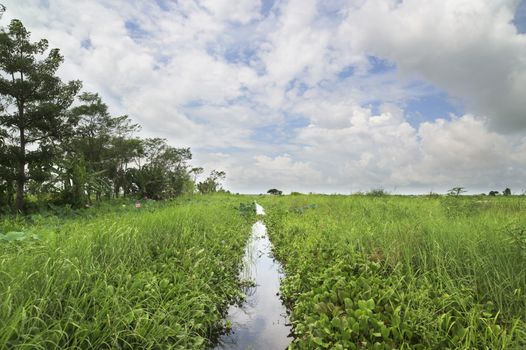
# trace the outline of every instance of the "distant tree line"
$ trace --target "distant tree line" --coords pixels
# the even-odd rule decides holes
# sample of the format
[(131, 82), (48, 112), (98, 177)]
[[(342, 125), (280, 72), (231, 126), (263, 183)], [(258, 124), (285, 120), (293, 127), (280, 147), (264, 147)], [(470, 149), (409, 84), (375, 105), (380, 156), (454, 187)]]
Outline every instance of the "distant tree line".
[[(467, 192), (464, 187), (455, 187), (451, 189), (446, 193), (450, 196), (458, 196), (463, 193)], [(511, 196), (512, 194), (510, 188), (505, 188), (502, 192), (503, 197), (504, 196)], [(493, 191), (489, 191), (488, 195), (491, 196), (495, 196), (499, 195), (500, 192), (496, 190), (491, 190)], [(481, 195), (486, 195), (485, 193), (481, 193)]]
[(0, 29), (0, 207), (9, 207), (21, 213), (26, 209), (28, 195), (36, 199), (79, 207), (89, 204), (95, 200), (125, 196), (145, 197), (155, 199), (166, 199), (196, 190), (206, 193), (218, 191), (225, 172), (215, 171), (203, 182), (196, 184), (197, 176), (203, 172), (203, 168), (192, 168), (188, 165), (193, 155), (189, 148), (176, 148), (169, 145), (164, 138), (139, 138), (136, 134), (141, 128), (126, 115), (113, 117), (108, 111), (108, 107), (97, 93), (81, 92), (82, 84), (79, 80), (64, 82), (56, 75), (63, 59), (59, 49), (49, 49), (46, 38), (36, 42), (30, 42), (30, 34), (20, 20), (12, 20), (8, 27)]

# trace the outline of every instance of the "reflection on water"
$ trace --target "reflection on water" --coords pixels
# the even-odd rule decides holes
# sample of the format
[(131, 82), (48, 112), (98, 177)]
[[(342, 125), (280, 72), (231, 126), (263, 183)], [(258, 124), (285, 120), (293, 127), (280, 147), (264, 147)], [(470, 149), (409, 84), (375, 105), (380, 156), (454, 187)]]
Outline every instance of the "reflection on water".
[(256, 203), (255, 204), (256, 210), (256, 214), (259, 215), (265, 215), (265, 213), (264, 208), (260, 205)]
[[(252, 226), (252, 235), (247, 245), (244, 260), (244, 266), (241, 278), (255, 281), (255, 287), (248, 287), (245, 291), (247, 299), (243, 305), (229, 307), (228, 318), (232, 323), (232, 331), (220, 338), (219, 344), (215, 349), (263, 349), (267, 350), (274, 349), (278, 350), (285, 349), (291, 341), (289, 337), (290, 331), (286, 310), (278, 296), (281, 273), (281, 266), (271, 256), (271, 243), (268, 238), (265, 225), (259, 221)], [(256, 203), (256, 211), (258, 215), (264, 215), (264, 209)]]

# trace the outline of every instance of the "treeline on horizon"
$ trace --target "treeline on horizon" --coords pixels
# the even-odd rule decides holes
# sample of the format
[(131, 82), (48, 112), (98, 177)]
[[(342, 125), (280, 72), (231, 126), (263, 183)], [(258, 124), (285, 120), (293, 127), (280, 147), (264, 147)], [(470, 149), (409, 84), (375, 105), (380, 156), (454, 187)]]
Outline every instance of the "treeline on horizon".
[(203, 172), (203, 168), (189, 166), (192, 155), (190, 148), (178, 148), (170, 146), (164, 138), (141, 138), (137, 136), (140, 126), (132, 121), (128, 115), (112, 116), (108, 111), (108, 107), (97, 93), (82, 91), (82, 82), (78, 80), (63, 82), (56, 74), (64, 59), (58, 48), (49, 49), (47, 39), (31, 42), (30, 33), (19, 20), (13, 19), (7, 27), (0, 26), (0, 212), (24, 213), (43, 203), (50, 203), (78, 208), (91, 204), (95, 200), (125, 196), (133, 196), (139, 198), (166, 199), (197, 190), (204, 193), (220, 190), (220, 182), (225, 176), (224, 172), (214, 170), (206, 180), (196, 184), (197, 176)]
[[(444, 194), (431, 191), (427, 193), (400, 194), (396, 193), (391, 193), (381, 188), (374, 188), (366, 192), (360, 191), (353, 192), (349, 194), (345, 194), (336, 192), (331, 193), (315, 192), (301, 193), (303, 192), (291, 191), (290, 196), (307, 195), (342, 195), (378, 197), (387, 196), (416, 196), (439, 197), (443, 196), (454, 197), (465, 196), (468, 191), (463, 187), (455, 187), (450, 189)], [(513, 195), (510, 188), (506, 188), (501, 192), (497, 190), (492, 190), (487, 193), (475, 193), (466, 195), (472, 197), (489, 196), (511, 196)], [(275, 188), (267, 190), (267, 194), (280, 196), (283, 195), (283, 191)], [(515, 195), (526, 196), (526, 191), (523, 190), (520, 194)]]

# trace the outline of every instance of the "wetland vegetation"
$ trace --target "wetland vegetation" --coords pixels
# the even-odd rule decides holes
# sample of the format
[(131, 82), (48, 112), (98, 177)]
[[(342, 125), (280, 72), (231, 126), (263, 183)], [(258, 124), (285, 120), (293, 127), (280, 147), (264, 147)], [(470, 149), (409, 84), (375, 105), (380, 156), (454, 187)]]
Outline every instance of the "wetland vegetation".
[(282, 281), (281, 292), (290, 310), (295, 338), (292, 348), (305, 349), (321, 348), (342, 349), (521, 349), (526, 346), (526, 214), (526, 197), (460, 197), (421, 196), (417, 197), (389, 196), (309, 196), (277, 196), (260, 201), (267, 211), (266, 222), (276, 255), (284, 266), (286, 278)]
[(11, 232), (28, 233), (31, 237), (0, 241), (0, 348), (27, 349), (160, 349), (185, 349), (204, 348), (210, 345), (222, 328), (227, 306), (241, 297), (238, 274), (246, 240), (249, 236), (253, 213), (239, 209), (239, 197), (218, 196), (184, 198), (162, 205), (150, 201), (137, 210), (132, 202), (122, 202), (96, 209), (90, 209), (92, 215), (66, 218), (37, 216), (3, 220), (0, 229), (8, 237), (14, 236)]
[(221, 333), (228, 327), (227, 311), (230, 304), (242, 301), (245, 282), (240, 277), (243, 254), (250, 235), (250, 227), (256, 220), (253, 199), (262, 204), (268, 214), (264, 218), (276, 258), (283, 265), (285, 276), (281, 284), (281, 297), (289, 310), (294, 336), (290, 349), (332, 348), (337, 349), (522, 349), (526, 343), (526, 274), (525, 197), (375, 196), (358, 195), (350, 196), (303, 195), (287, 196), (241, 196), (218, 194), (182, 197), (170, 202), (145, 201), (140, 209), (123, 200), (61, 215), (35, 215), (15, 218), (5, 217), (1, 223), (0, 260), (0, 347), (25, 349), (94, 348), (166, 348), (181, 349), (213, 347)]

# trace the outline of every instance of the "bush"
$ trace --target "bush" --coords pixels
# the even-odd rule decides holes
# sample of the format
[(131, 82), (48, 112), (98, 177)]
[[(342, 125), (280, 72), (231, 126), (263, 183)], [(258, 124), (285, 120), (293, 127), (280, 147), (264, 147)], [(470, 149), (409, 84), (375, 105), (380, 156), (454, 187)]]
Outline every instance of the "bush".
[(376, 197), (385, 196), (389, 195), (389, 193), (383, 189), (379, 188), (377, 189), (372, 189), (368, 192), (366, 194), (367, 196), (371, 196)]

